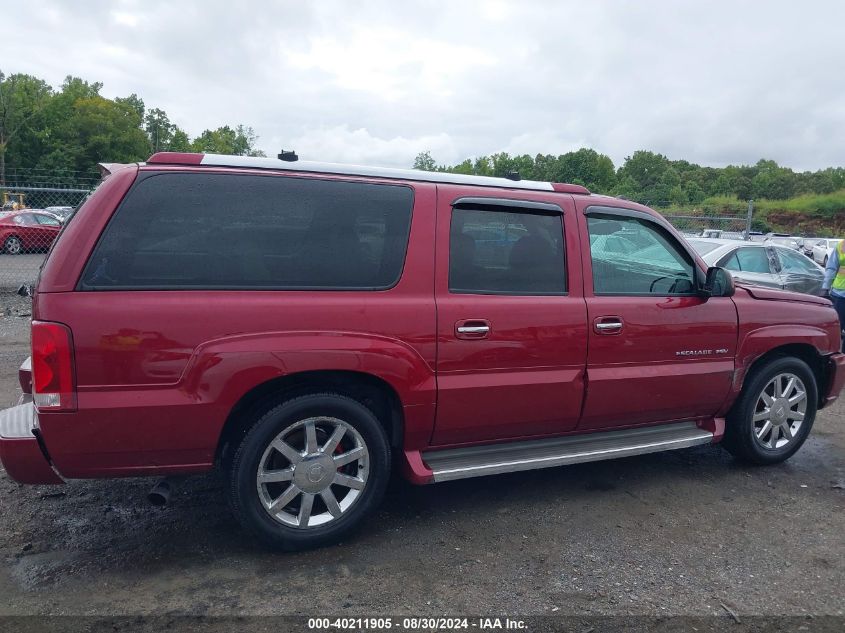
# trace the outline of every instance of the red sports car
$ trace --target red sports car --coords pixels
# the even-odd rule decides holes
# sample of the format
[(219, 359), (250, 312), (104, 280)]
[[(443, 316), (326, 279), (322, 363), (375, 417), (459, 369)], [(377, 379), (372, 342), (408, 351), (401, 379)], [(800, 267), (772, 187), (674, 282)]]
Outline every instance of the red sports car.
[(37, 210), (25, 209), (5, 214), (0, 216), (0, 252), (14, 255), (28, 252), (45, 251), (49, 249), (63, 225), (56, 215)]

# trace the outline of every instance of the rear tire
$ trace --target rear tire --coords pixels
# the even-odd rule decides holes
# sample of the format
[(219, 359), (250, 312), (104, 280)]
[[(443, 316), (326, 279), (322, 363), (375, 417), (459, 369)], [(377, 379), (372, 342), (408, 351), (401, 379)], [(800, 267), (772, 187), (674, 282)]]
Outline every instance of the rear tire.
[(817, 384), (813, 373), (805, 362), (797, 358), (780, 356), (768, 360), (749, 375), (739, 397), (727, 417), (723, 446), (736, 457), (752, 464), (765, 465), (783, 462), (794, 454), (802, 445), (811, 431), (817, 411)]
[(828, 256), (825, 256), (823, 260), (823, 264), (822, 264), (826, 269), (828, 262)]
[(3, 251), (11, 255), (17, 255), (23, 253), (23, 246), (21, 240), (16, 236), (11, 236), (6, 239)]
[(357, 401), (339, 394), (321, 393), (300, 396), (277, 404), (260, 416), (239, 445), (228, 469), (228, 497), (233, 512), (246, 530), (272, 548), (288, 551), (302, 550), (337, 542), (352, 533), (381, 502), (390, 475), (391, 461), (390, 448), (385, 431), (373, 412)]

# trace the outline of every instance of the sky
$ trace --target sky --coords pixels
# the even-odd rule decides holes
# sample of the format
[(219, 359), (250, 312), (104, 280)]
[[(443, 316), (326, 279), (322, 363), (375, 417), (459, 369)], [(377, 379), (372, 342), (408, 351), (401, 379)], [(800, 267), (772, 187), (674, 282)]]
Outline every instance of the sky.
[(428, 150), (440, 165), (494, 152), (559, 154), (586, 146), (609, 155), (617, 166), (639, 148), (706, 165), (749, 164), (765, 157), (801, 171), (845, 164), (845, 3), (838, 1), (622, 1), (344, 1), (0, 0), (3, 24), (0, 42), (0, 71), (35, 74), (57, 88), (68, 74), (103, 83), (104, 97), (139, 95), (149, 108), (159, 107), (192, 136), (221, 125), (248, 124), (259, 136), (258, 147), (272, 157), (281, 149), (295, 149), (302, 159), (409, 167), (417, 153)]

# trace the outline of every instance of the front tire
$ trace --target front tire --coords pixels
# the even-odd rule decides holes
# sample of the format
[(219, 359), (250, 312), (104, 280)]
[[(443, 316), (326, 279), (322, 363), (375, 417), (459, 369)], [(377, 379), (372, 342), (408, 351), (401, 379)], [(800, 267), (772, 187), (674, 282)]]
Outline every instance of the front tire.
[(228, 493), (230, 505), (244, 528), (267, 545), (286, 551), (302, 550), (337, 542), (354, 531), (381, 502), (390, 474), (390, 447), (383, 427), (372, 411), (357, 401), (337, 394), (324, 393), (301, 396), (275, 405), (258, 418), (237, 449), (228, 471)]
[(4, 251), (11, 255), (17, 255), (23, 253), (23, 245), (20, 239), (16, 236), (11, 236), (6, 239), (4, 246)]
[(805, 441), (813, 425), (817, 409), (817, 384), (813, 373), (805, 361), (792, 357), (775, 357), (754, 370), (748, 378), (740, 396), (728, 415), (723, 443), (724, 447), (736, 457), (753, 464), (765, 465), (783, 462), (794, 454)]

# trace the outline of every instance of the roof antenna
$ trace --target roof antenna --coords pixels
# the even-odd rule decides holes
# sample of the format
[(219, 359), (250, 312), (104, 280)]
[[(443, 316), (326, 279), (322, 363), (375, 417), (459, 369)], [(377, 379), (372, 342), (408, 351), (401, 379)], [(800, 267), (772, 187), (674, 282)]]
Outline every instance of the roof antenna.
[(504, 176), (508, 179), (514, 181), (520, 181), (521, 177), (518, 171), (514, 170), (511, 171), (507, 172), (508, 173)]
[(291, 150), (283, 150), (278, 154), (278, 159), (283, 161), (290, 162), (294, 162), (298, 161), (298, 156), (295, 151)]

